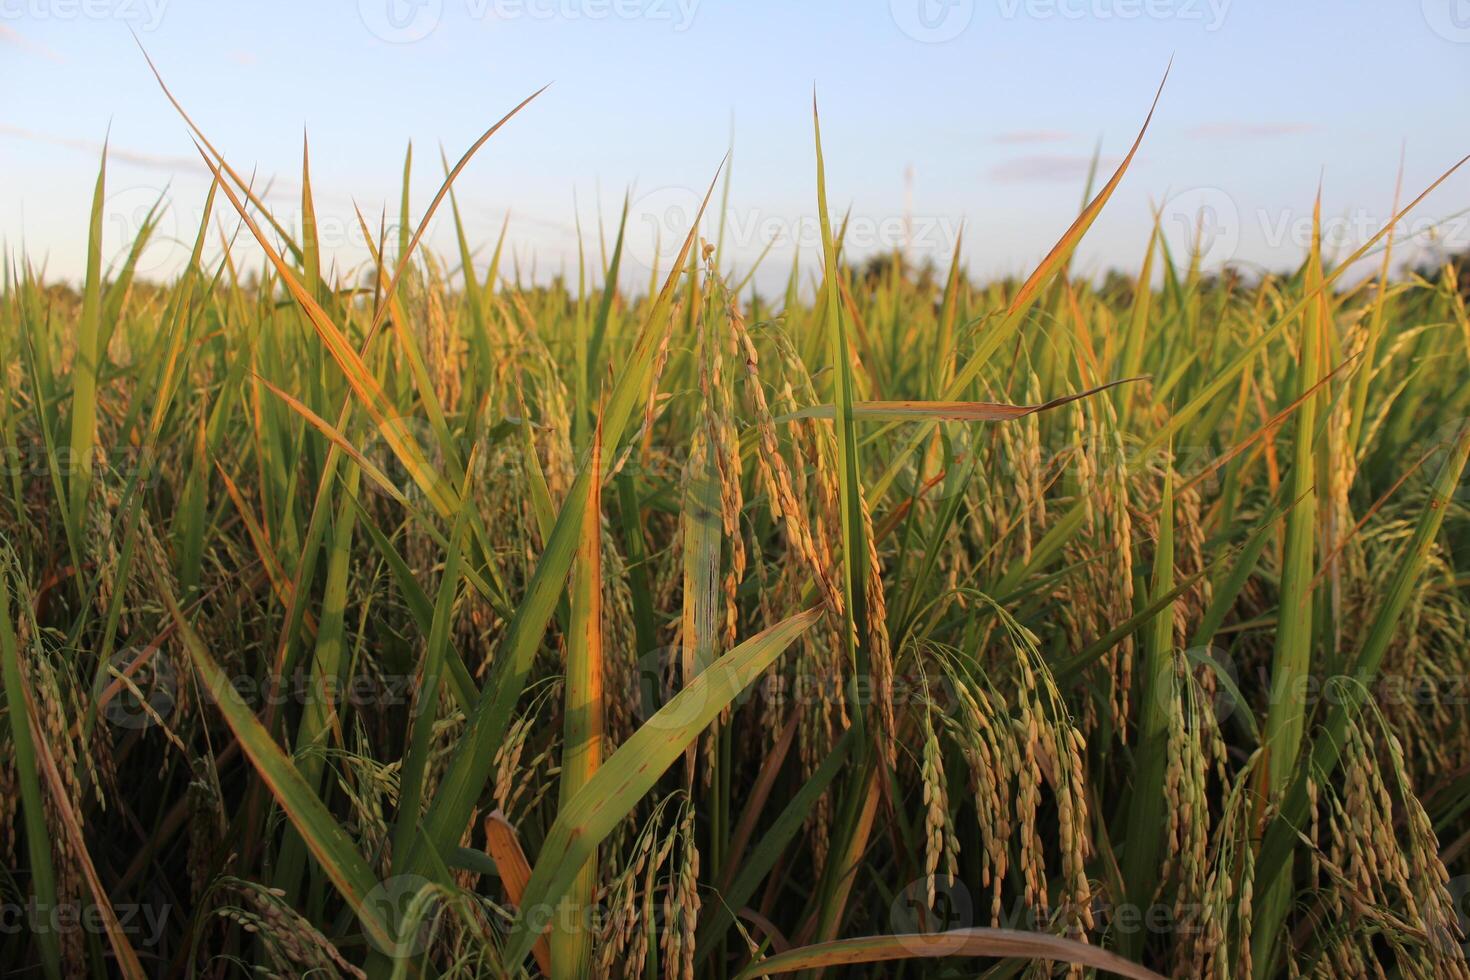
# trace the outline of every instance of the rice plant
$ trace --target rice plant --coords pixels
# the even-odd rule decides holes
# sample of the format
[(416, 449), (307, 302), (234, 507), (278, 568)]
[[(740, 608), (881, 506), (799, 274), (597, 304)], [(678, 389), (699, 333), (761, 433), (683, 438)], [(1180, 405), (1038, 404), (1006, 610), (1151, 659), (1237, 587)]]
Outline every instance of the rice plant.
[[(1469, 976), (1462, 913), (1470, 879), (1469, 591), (1470, 319), (1458, 263), (1413, 272), (1394, 265), (1394, 227), (1421, 194), (1352, 254), (1328, 257), (1316, 236), (1298, 269), (1259, 277), (1211, 273), (1152, 230), (1137, 279), (1072, 275), (1071, 255), (1125, 176), (1146, 131), (1026, 280), (971, 282), (957, 245), (952, 268), (920, 275), (897, 254), (864, 267), (829, 200), (814, 106), (813, 196), (822, 243), (820, 273), (766, 297), (721, 252), (718, 174), (673, 261), (635, 291), (623, 266), (626, 221), (587, 241), (578, 281), (536, 282), (508, 260), (504, 236), (461, 222), (453, 181), (502, 126), (536, 125), (532, 95), (454, 162), (432, 201), (411, 201), (406, 166), (397, 233), (361, 217), (372, 258), (361, 269), (324, 268), (305, 152), (299, 223), (284, 223), (179, 107), (214, 178), (186, 269), (166, 283), (134, 274), (165, 201), (117, 264), (102, 261), (105, 157), (94, 190), (84, 282), (50, 282), (24, 254), (7, 256), (0, 296), (0, 423), (7, 457), (0, 517), (2, 973), (19, 976), (608, 977), (903, 976)], [(434, 255), (420, 241), (433, 219), (453, 222), (458, 253)]]

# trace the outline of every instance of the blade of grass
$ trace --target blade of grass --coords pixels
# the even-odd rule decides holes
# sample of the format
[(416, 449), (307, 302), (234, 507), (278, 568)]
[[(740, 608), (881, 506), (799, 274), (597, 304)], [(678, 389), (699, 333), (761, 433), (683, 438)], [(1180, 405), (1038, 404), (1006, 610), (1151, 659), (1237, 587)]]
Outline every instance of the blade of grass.
[(411, 839), (417, 836), (420, 825), (425, 778), (428, 768), (439, 701), (439, 683), (444, 672), (453, 624), (455, 601), (461, 576), (462, 552), (469, 516), (473, 509), (469, 494), (471, 487), (468, 477), (460, 497), (466, 501), (456, 517), (441, 578), (425, 652), (419, 667), (419, 680), (414, 698), (408, 742), (401, 762), (399, 802), (392, 837), (395, 872), (408, 857)]
[(833, 941), (797, 948), (754, 962), (737, 976), (737, 980), (753, 980), (758, 977), (831, 967), (853, 967), (863, 964), (922, 959), (961, 957), (1024, 958), (1028, 960), (1069, 963), (1139, 980), (1164, 980), (1159, 974), (1097, 947), (1061, 937), (1018, 930), (980, 927), (959, 929), (939, 933), (865, 937)]
[[(1141, 377), (1122, 379), (1056, 398), (1041, 404), (1025, 405), (971, 401), (856, 401), (851, 404), (850, 417), (856, 419), (893, 421), (918, 420), (981, 421), (1010, 421), (1051, 410), (1114, 387), (1148, 379)], [(820, 405), (779, 416), (774, 421), (783, 422), (799, 419), (832, 419), (837, 415), (833, 405)]]
[[(1470, 459), (1470, 425), (1463, 425), (1446, 448), (1446, 455), (1391, 581), (1354, 662), (1348, 683), (1341, 687), (1320, 733), (1314, 738), (1306, 770), (1299, 771), (1275, 818), (1267, 828), (1256, 863), (1258, 891), (1275, 886), (1277, 881), (1289, 882), (1289, 870), (1297, 835), (1305, 824), (1309, 803), (1307, 776), (1321, 783), (1333, 778), (1349, 721), (1357, 713), (1372, 687), (1406, 610), (1413, 597), (1443, 523), (1448, 506)], [(1285, 917), (1285, 909), (1258, 907), (1256, 927), (1275, 937)]]
[(561, 808), (541, 850), (506, 945), (506, 963), (518, 964), (524, 959), (549, 914), (568, 891), (588, 857), (703, 730), (792, 643), (822, 616), (820, 607), (786, 619), (740, 644), (679, 691), (607, 759), (572, 801)]
[[(57, 890), (44, 802), (38, 777), (37, 746), (33, 733), (29, 700), (25, 694), (18, 640), (10, 614), (11, 591), (8, 566), (0, 581), (0, 653), (3, 657), (3, 676), (11, 750), (18, 783), (31, 882), (31, 891), (40, 907), (51, 909), (57, 908)], [(52, 980), (62, 980), (61, 952), (58, 932), (42, 928), (35, 936), (45, 974)]]
[[(581, 539), (575, 560), (570, 611), (570, 631), (567, 638), (562, 763), (559, 790), (559, 808), (566, 808), (594, 778), (601, 764), (604, 733), (603, 680), (601, 522), (601, 482), (590, 480)], [(586, 911), (594, 906), (598, 869), (596, 846), (575, 876), (566, 898), (565, 913), (559, 907), (550, 936), (550, 950), (554, 976), (585, 976), (592, 972), (592, 931), (586, 927)], [(589, 466), (594, 473), (601, 473), (602, 431), (600, 423), (593, 430)]]
[[(818, 111), (814, 92), (813, 107), (818, 212), (823, 243), (825, 332), (833, 371), (833, 427), (836, 438), (842, 551), (844, 642), (857, 683), (868, 683), (871, 677), (869, 627), (867, 608), (868, 550), (866, 540), (860, 470), (853, 419), (854, 396), (851, 363), (852, 353), (844, 317), (838, 277), (838, 258), (829, 215)], [(855, 712), (854, 723), (862, 730), (865, 711)]]
[[(1164, 792), (1169, 716), (1174, 704), (1174, 620), (1172, 603), (1165, 603), (1146, 627), (1140, 675), (1137, 742), (1134, 757), (1134, 771), (1127, 811), (1128, 841), (1121, 860), (1126, 900), (1138, 908), (1149, 908), (1154, 898), (1167, 822), (1167, 801)], [(1154, 552), (1151, 594), (1156, 600), (1174, 588), (1174, 504), (1172, 474), (1166, 472), (1158, 516), (1159, 529)], [(1141, 959), (1145, 930), (1130, 930), (1121, 935), (1121, 950), (1129, 959)]]
[[(1287, 519), (1277, 637), (1271, 669), (1270, 707), (1263, 731), (1264, 758), (1258, 772), (1258, 790), (1263, 800), (1275, 799), (1287, 786), (1298, 759), (1306, 718), (1306, 683), (1312, 667), (1313, 619), (1312, 587), (1317, 526), (1316, 443), (1319, 395), (1311, 395), (1296, 409), (1290, 496), (1297, 501)], [(1326, 312), (1325, 299), (1320, 292), (1320, 198), (1313, 215), (1313, 238), (1304, 285), (1315, 297), (1303, 313), (1299, 358), (1293, 373), (1297, 393), (1306, 394), (1313, 390), (1318, 377)], [(1293, 898), (1288, 876), (1274, 879), (1269, 888), (1260, 888), (1259, 924), (1281, 923)], [(1280, 928), (1267, 928), (1252, 932), (1252, 953), (1257, 977), (1267, 976), (1273, 970)]]
[[(473, 712), (426, 819), (425, 844), (441, 848), (457, 842), (494, 765), (494, 753), (506, 731), (530, 670), (531, 660), (559, 600), (581, 531), (589, 482), (603, 477), (584, 464), (572, 485), (521, 602), (508, 627), (496, 657), (493, 674)], [(611, 457), (619, 445), (636, 400), (646, 397), (655, 355), (668, 324), (678, 274), (692, 247), (703, 205), (663, 288), (652, 304), (629, 361), (614, 384), (603, 414), (604, 446)], [(703, 202), (707, 203), (715, 185), (713, 180)], [(418, 871), (421, 865), (414, 861), (409, 867)]]
[[(515, 831), (498, 809), (485, 818), (484, 825), (487, 851), (493, 861), (505, 888), (508, 901), (517, 908), (523, 905), (525, 888), (530, 879), (531, 869)], [(546, 940), (543, 935), (534, 943), (532, 951), (538, 967), (546, 977), (552, 977), (551, 954)]]
[[(358, 514), (352, 503), (360, 471), (354, 469), (346, 478), (342, 490), (342, 497), (332, 529), (325, 588), (315, 647), (308, 674), (308, 694), (297, 729), (293, 756), (304, 779), (313, 792), (319, 792), (325, 759), (319, 741), (328, 732), (329, 722), (340, 728), (340, 719), (335, 717), (338, 704), (328, 702), (329, 694), (337, 690), (347, 641), (345, 622), (352, 540)], [(289, 831), (281, 849), (276, 886), (284, 891), (288, 901), (294, 902), (298, 885), (305, 869), (306, 855), (299, 835)]]
[(243, 703), (235, 687), (180, 611), (165, 573), (153, 555), (147, 554), (158, 597), (171, 619), (204, 688), (238, 740), (244, 752), (298, 832), (317, 861), (375, 943), (384, 949), (394, 948), (397, 941), (376, 903), (366, 901), (378, 881), (346, 830), (338, 824), (283, 751)]
[[(1080, 241), (1110, 199), (1136, 155), (1156, 109), (1169, 73), (1167, 67), (1150, 109), (1131, 147), (1111, 177), (1011, 298), (1001, 319), (986, 331), (979, 346), (956, 372), (948, 388), (942, 392), (946, 400), (957, 399), (980, 374), (992, 355), (1013, 337), (1044, 286), (1063, 270)], [(927, 424), (913, 433), (891, 466), (874, 485), (869, 499), (875, 503), (884, 496), (898, 474), (902, 460), (927, 437), (931, 427)]]
[(729, 886), (720, 890), (720, 900), (698, 931), (696, 938), (696, 963), (702, 963), (714, 951), (717, 938), (723, 936), (734, 920), (732, 910), (744, 906), (801, 829), (813, 807), (843, 769), (856, 742), (856, 729), (849, 728), (806, 782), (790, 798), (785, 807), (747, 855), (731, 854), (731, 861), (739, 861), (739, 870)]
[[(72, 802), (67, 785), (48, 746), (47, 734), (41, 730), (34, 701), (22, 674), (16, 673), (15, 678), (27, 709), (25, 713), (31, 728), (31, 742), (40, 771), (45, 777), (56, 814), (59, 818), (71, 858), (76, 864), (93, 900), (93, 907), (99, 913), (120, 974), (128, 980), (143, 980), (147, 975), (144, 971), (98, 875), (88, 850), (85, 834)], [(10, 625), (4, 622), (0, 629)]]
[(92, 483), (97, 422), (97, 390), (103, 352), (100, 348), (101, 326), (101, 246), (107, 153), (105, 145), (95, 186), (91, 210), (82, 307), (76, 338), (76, 350), (72, 368), (72, 400), (68, 463), (68, 514), (67, 527), (74, 565), (80, 568), (87, 520), (87, 512)]

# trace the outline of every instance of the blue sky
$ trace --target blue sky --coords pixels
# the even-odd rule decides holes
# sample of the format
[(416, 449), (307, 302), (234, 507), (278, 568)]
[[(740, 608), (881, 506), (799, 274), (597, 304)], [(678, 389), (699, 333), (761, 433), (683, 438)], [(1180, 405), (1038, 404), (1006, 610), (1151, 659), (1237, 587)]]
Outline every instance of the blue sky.
[[(526, 273), (576, 268), (575, 222), (613, 221), (625, 191), (633, 197), (629, 276), (646, 280), (659, 228), (665, 245), (735, 138), (727, 258), (742, 272), (774, 237), (757, 282), (779, 284), (798, 248), (811, 261), (815, 198), (810, 99), (818, 90), (832, 207), (852, 210), (854, 251), (900, 246), (945, 262), (963, 221), (966, 265), (977, 275), (1026, 272), (1075, 216), (1093, 149), (1114, 164), (1134, 137), (1171, 56), (1174, 66), (1139, 158), (1079, 254), (1079, 271), (1137, 267), (1156, 205), (1181, 247), (1197, 219), (1207, 228), (1205, 261), (1284, 267), (1298, 254), (1320, 180), (1332, 239), (1351, 248), (1388, 217), (1402, 151), (1406, 192), (1415, 193), (1470, 149), (1470, 0), (862, 0), (295, 0), (0, 0), (0, 237), (59, 277), (80, 272), (98, 148), (111, 127), (106, 254), (115, 257), (145, 207), (166, 187), (173, 205), (164, 232), (192, 240), (207, 183), (183, 124), (161, 94), (128, 30), (135, 30), (176, 94), (238, 170), (256, 170), (284, 224), (295, 223), (303, 130), (310, 134), (317, 207), (340, 268), (363, 260), (352, 207), (394, 213), (405, 145), (415, 145), (414, 213), (428, 202), (442, 174), (439, 146), (453, 159), (490, 123), (543, 83), (552, 87), (490, 142), (457, 185), (473, 243), (489, 246), (509, 211), (511, 241)], [(1431, 220), (1451, 247), (1470, 247), (1470, 173), (1456, 175), (1427, 201), (1413, 230), (1429, 249)], [(166, 275), (184, 250), (165, 240), (149, 252), (144, 271)], [(442, 252), (454, 247), (448, 222), (438, 222), (429, 241)]]

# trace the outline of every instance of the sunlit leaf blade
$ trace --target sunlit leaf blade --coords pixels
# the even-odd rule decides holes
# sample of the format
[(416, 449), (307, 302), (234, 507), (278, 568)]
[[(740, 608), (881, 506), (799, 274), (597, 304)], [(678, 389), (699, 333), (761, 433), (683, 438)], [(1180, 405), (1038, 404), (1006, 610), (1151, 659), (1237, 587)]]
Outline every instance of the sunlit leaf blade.
[[(592, 782), (602, 762), (604, 731), (601, 483), (592, 479), (574, 568), (566, 658), (562, 763), (559, 790), (559, 805), (565, 809)], [(592, 970), (592, 933), (582, 925), (594, 902), (598, 873), (596, 848), (578, 872), (567, 897), (567, 913), (555, 916), (550, 943), (552, 964), (557, 976), (585, 975)], [(600, 425), (593, 432), (589, 467), (594, 473), (601, 471), (602, 433)]]
[(878, 936), (839, 940), (791, 950), (753, 963), (738, 975), (738, 980), (830, 967), (853, 967), (864, 964), (920, 959), (962, 957), (1018, 958), (1069, 963), (1139, 980), (1163, 980), (1159, 974), (1099, 948), (1061, 937), (1010, 929), (988, 928), (966, 928), (937, 933)]
[(706, 726), (771, 664), (795, 640), (821, 617), (821, 609), (813, 609), (789, 618), (742, 643), (696, 677), (654, 714), (605, 761), (574, 799), (562, 806), (537, 859), (507, 945), (507, 962), (518, 963), (526, 956), (548, 913), (567, 892), (589, 856)]
[[(1014, 405), (1001, 403), (954, 401), (882, 401), (860, 400), (852, 403), (850, 417), (855, 419), (893, 421), (928, 419), (955, 421), (1008, 421), (1051, 410), (1111, 388), (1143, 379), (1132, 378), (1112, 382), (1035, 405)], [(830, 419), (835, 417), (834, 406), (824, 404), (777, 417), (778, 422), (799, 419)]]

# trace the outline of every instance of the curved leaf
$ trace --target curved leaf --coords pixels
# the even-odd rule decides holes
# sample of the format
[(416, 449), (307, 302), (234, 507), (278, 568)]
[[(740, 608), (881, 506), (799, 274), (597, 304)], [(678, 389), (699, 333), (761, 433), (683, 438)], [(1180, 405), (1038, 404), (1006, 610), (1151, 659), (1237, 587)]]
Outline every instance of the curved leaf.
[(747, 967), (736, 980), (829, 967), (913, 959), (952, 957), (1016, 957), (1063, 962), (1094, 968), (1137, 980), (1164, 980), (1160, 975), (1115, 954), (1094, 946), (1052, 935), (1000, 928), (967, 928), (932, 934), (911, 934), (854, 938), (810, 945), (773, 956)]

